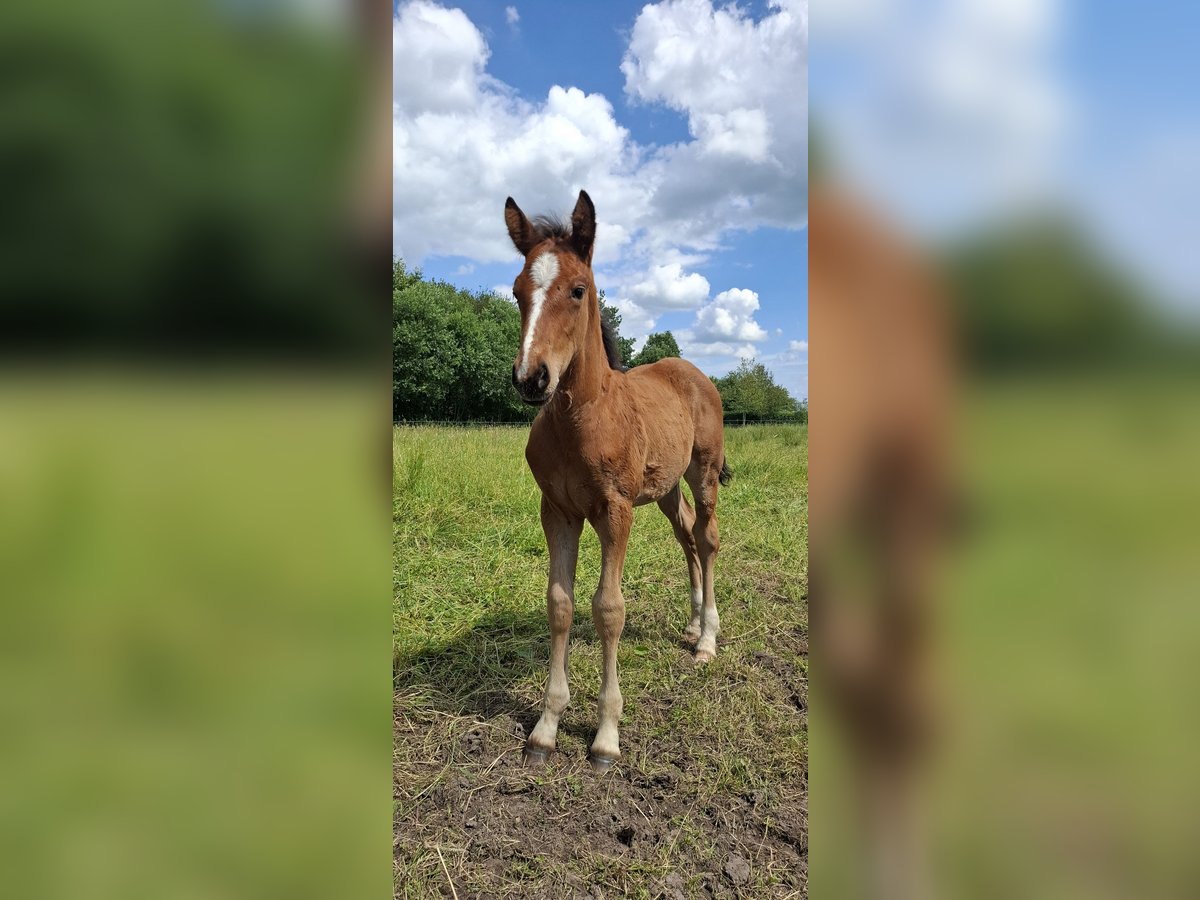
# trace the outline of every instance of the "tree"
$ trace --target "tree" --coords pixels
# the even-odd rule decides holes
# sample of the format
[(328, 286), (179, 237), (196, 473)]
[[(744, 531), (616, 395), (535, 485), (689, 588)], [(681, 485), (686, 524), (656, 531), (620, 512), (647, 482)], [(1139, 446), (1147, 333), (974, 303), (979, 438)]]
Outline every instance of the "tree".
[(529, 420), (535, 411), (523, 405), (512, 388), (509, 374), (520, 336), (520, 314), (514, 305), (490, 292), (472, 294), (445, 283), (424, 281), (419, 272), (409, 272), (402, 261), (395, 261), (393, 275), (393, 416), (398, 419), (425, 419), (518, 421)]
[[(537, 410), (522, 404), (511, 384), (511, 364), (520, 342), (521, 320), (519, 309), (507, 299), (487, 290), (473, 293), (443, 282), (425, 280), (420, 270), (409, 270), (402, 259), (393, 261), (393, 418), (417, 420), (450, 420), (529, 421)], [(618, 349), (626, 366), (631, 361), (633, 341), (619, 337), (620, 312), (605, 304), (600, 291), (600, 311), (618, 336)]]
[(737, 368), (724, 377), (712, 379), (721, 395), (725, 415), (730, 418), (739, 417), (749, 421), (782, 418), (807, 422), (807, 405), (798, 403), (785, 388), (775, 382), (771, 373), (763, 364), (751, 359), (742, 359)]
[(598, 291), (599, 306), (602, 320), (607, 322), (616, 338), (617, 346), (622, 365), (629, 368), (632, 364), (634, 340), (620, 336), (620, 326), (622, 319), (620, 312), (613, 306), (605, 304), (605, 293), (602, 289)]
[(652, 363), (668, 357), (680, 358), (681, 354), (678, 344), (670, 331), (659, 333), (653, 333), (648, 337), (644, 346), (633, 358), (632, 365), (637, 366)]

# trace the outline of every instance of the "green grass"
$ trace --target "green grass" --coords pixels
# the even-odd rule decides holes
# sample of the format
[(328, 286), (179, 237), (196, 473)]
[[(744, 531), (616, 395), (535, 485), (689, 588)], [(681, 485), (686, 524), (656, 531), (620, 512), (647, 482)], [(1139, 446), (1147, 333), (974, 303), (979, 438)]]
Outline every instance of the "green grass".
[[(571, 646), (571, 704), (561, 723), (557, 753), (547, 768), (534, 771), (519, 766), (523, 733), (537, 717), (546, 673), (548, 642), (544, 602), (547, 554), (538, 516), (539, 493), (523, 458), (527, 429), (405, 427), (394, 434), (394, 641), (396, 696), (395, 812), (397, 896), (439, 895), (451, 877), (461, 897), (477, 893), (569, 896), (593, 886), (651, 897), (656, 881), (675, 871), (690, 891), (720, 878), (727, 854), (735, 851), (752, 862), (751, 882), (740, 887), (743, 894), (803, 887), (795, 856), (802, 855), (807, 756), (807, 428), (795, 426), (756, 426), (726, 430), (727, 455), (736, 479), (720, 493), (721, 542), (716, 587), (722, 626), (718, 657), (700, 670), (677, 640), (688, 619), (688, 580), (683, 555), (664, 516), (654, 504), (637, 509), (623, 581), (628, 618), (618, 656), (625, 707), (621, 732), (623, 759), (607, 776), (594, 775), (584, 760), (594, 729), (601, 662), (589, 602), (599, 576), (599, 547), (594, 531), (586, 527), (581, 545)], [(606, 805), (629, 812), (648, 835), (627, 852), (596, 830), (543, 843), (555, 834), (552, 816), (598, 815)], [(465, 825), (476, 811), (496, 830), (512, 820), (517, 857), (490, 865)], [(772, 840), (777, 818), (790, 822), (793, 855)]]

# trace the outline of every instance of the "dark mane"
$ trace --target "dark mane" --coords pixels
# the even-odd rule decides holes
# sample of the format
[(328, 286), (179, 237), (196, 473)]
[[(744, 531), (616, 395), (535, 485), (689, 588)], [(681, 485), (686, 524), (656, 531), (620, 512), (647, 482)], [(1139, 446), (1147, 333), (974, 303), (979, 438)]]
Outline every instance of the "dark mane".
[(558, 240), (569, 238), (572, 232), (571, 222), (557, 216), (549, 215), (538, 215), (530, 221), (539, 240), (553, 239)]
[(601, 316), (601, 323), (602, 339), (608, 363), (610, 368), (623, 372), (628, 370), (623, 366), (617, 343), (617, 335), (610, 321)]

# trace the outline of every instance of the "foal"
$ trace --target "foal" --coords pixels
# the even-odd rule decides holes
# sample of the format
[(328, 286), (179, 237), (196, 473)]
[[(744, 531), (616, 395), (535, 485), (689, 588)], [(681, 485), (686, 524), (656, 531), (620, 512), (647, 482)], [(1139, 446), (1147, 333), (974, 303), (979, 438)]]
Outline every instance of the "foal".
[[(542, 493), (541, 518), (550, 556), (547, 608), (551, 636), (550, 669), (542, 715), (527, 740), (526, 761), (540, 763), (555, 747), (558, 722), (569, 701), (567, 659), (579, 541), (584, 519), (592, 524), (602, 544), (602, 574), (592, 601), (592, 616), (603, 648), (603, 671), (598, 704), (599, 727), (589, 757), (601, 771), (619, 757), (618, 725), (623, 703), (617, 676), (617, 647), (626, 616), (620, 583), (634, 506), (655, 501), (670, 521), (687, 560), (691, 586), (691, 617), (683, 638), (695, 647), (696, 663), (708, 662), (715, 654), (719, 624), (712, 574), (719, 543), (716, 509), (718, 486), (732, 477), (724, 459), (721, 398), (711, 381), (692, 364), (673, 357), (626, 372), (620, 368), (613, 337), (602, 325), (591, 265), (596, 223), (593, 201), (581, 190), (569, 225), (543, 217), (530, 222), (511, 198), (506, 201), (505, 217), (509, 235), (526, 262), (512, 289), (522, 314), (522, 340), (511, 378), (525, 403), (542, 407), (531, 428), (525, 456)], [(681, 492), (680, 479), (686, 479), (696, 504), (695, 512)]]

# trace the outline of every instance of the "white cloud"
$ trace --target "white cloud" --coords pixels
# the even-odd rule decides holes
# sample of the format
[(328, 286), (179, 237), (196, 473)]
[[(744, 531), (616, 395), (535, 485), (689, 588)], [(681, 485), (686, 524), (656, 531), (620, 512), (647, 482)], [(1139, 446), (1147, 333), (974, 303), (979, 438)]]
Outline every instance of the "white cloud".
[(485, 72), (489, 50), (481, 34), (461, 11), (445, 9), (423, 0), (402, 5), (393, 23), (394, 71), (393, 126), (393, 250), (416, 264), (428, 255), (464, 255), (478, 262), (510, 261), (515, 255), (503, 224), (503, 199), (511, 194), (529, 213), (569, 209), (579, 188), (586, 187), (597, 201), (599, 222), (597, 262), (618, 258), (633, 229), (647, 189), (632, 177), (638, 156), (626, 130), (616, 123), (611, 105), (601, 94), (587, 94), (576, 88), (551, 87), (543, 103), (529, 104)]
[(650, 203), (655, 214), (677, 222), (694, 246), (705, 247), (721, 230), (766, 224), (784, 227), (803, 227), (807, 213), (807, 97), (808, 26), (806, 2), (772, 3), (770, 12), (757, 22), (733, 5), (715, 10), (710, 0), (670, 0), (644, 7), (636, 20), (622, 65), (626, 93), (636, 100), (662, 103), (687, 115), (693, 141), (662, 149), (647, 165), (658, 183)]
[(794, 398), (801, 399), (808, 397), (808, 384), (809, 366), (806, 341), (790, 341), (788, 349), (778, 352), (758, 355), (757, 360), (767, 366), (776, 378), (777, 382), (787, 388)]
[(505, 11), (506, 22), (511, 26), (515, 27), (518, 23), (520, 19), (519, 12), (515, 6), (506, 6)]
[(708, 299), (710, 287), (708, 280), (697, 273), (683, 274), (682, 266), (677, 262), (653, 267), (644, 279), (632, 285), (628, 290), (629, 295), (644, 309), (658, 311), (670, 309), (696, 309)]
[(711, 302), (697, 312), (695, 323), (688, 333), (689, 342), (707, 343), (737, 341), (752, 342), (765, 340), (768, 334), (754, 319), (753, 315), (759, 308), (758, 293), (747, 289), (734, 288), (717, 294)]
[(489, 53), (481, 34), (461, 10), (443, 8), (430, 3), (414, 2), (401, 7), (393, 24), (393, 105), (411, 118), (430, 113), (464, 113), (475, 109), (480, 101), (480, 81)]
[(756, 348), (750, 344), (737, 345), (729, 342), (696, 342), (683, 338), (681, 342), (681, 348), (686, 356), (705, 357), (726, 357), (732, 360), (739, 360), (745, 358), (752, 358), (756, 356)]
[(505, 298), (515, 303), (515, 296), (512, 289), (512, 285), (506, 284), (502, 284), (493, 286), (492, 291), (496, 294)]
[(829, 79), (819, 115), (832, 139), (840, 172), (902, 222), (934, 234), (953, 232), (1053, 189), (1056, 179), (1054, 163), (1071, 123), (1071, 108), (1052, 57), (1058, 34), (1062, 0), (940, 0), (919, 6), (893, 2), (857, 3), (859, 12), (844, 21), (841, 69), (856, 71), (856, 78)]
[[(710, 0), (674, 0), (644, 7), (635, 22), (623, 64), (627, 93), (641, 102), (664, 104), (687, 115), (692, 140), (663, 147), (640, 147), (617, 121), (609, 99), (571, 87), (552, 86), (544, 99), (532, 103), (486, 73), (489, 50), (482, 34), (462, 11), (416, 0), (400, 6), (393, 23), (394, 87), (393, 118), (393, 251), (418, 265), (428, 255), (463, 255), (479, 262), (510, 261), (514, 256), (500, 213), (509, 194), (529, 213), (569, 210), (579, 189), (586, 188), (598, 205), (596, 266), (613, 268), (616, 283), (631, 286), (654, 281), (655, 267), (676, 263), (685, 268), (719, 247), (722, 233), (765, 225), (795, 227), (805, 224), (807, 196), (807, 17), (804, 2), (775, 3), (758, 22), (736, 8), (714, 9)], [(688, 303), (695, 305), (696, 277), (681, 274)], [(684, 302), (668, 290), (665, 303)], [(630, 301), (654, 303), (648, 294)]]
[(644, 341), (653, 330), (657, 320), (655, 316), (635, 301), (625, 297), (606, 297), (606, 303), (615, 307), (621, 315), (621, 324), (620, 329), (623, 336), (632, 338), (639, 344)]

